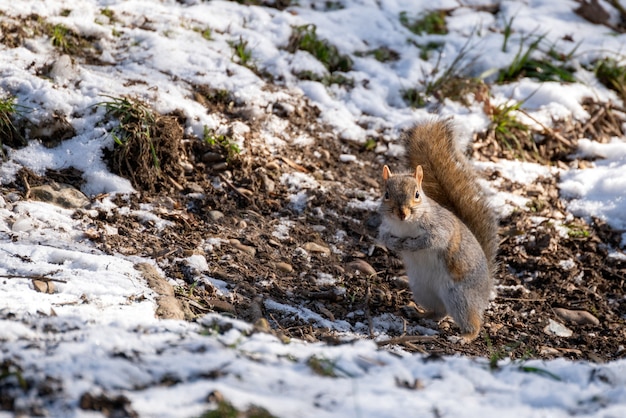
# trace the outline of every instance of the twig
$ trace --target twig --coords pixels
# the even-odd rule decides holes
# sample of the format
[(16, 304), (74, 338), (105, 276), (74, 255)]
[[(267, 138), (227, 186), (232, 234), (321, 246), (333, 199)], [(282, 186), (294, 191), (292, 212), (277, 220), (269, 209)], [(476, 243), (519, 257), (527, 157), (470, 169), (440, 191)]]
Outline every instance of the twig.
[(310, 173), (310, 171), (301, 165), (298, 164), (294, 161), (286, 157), (280, 157), (281, 160), (287, 164), (287, 165), (296, 170), (305, 173)]
[(31, 189), (26, 176), (25, 174), (21, 174), (23, 175), (21, 176), (25, 189), (25, 193), (24, 197), (26, 200), (29, 199), (30, 195)]
[(366, 285), (365, 308), (365, 313), (367, 318), (370, 338), (374, 338), (373, 325), (371, 314), (369, 307), (369, 302), (371, 293), (370, 282), (370, 277), (368, 274), (366, 281)]
[(219, 176), (222, 181), (228, 186), (237, 194), (249, 203), (250, 203), (250, 198), (237, 189), (233, 183), (224, 176), (221, 173)]
[(604, 107), (600, 107), (598, 111), (591, 117), (590, 118), (581, 129), (583, 133), (587, 131), (591, 125), (593, 125), (599, 118), (602, 114), (606, 112), (606, 107), (602, 106)]
[(438, 338), (435, 336), (412, 335), (410, 336), (406, 336), (396, 337), (390, 338), (386, 340), (376, 342), (377, 346), (382, 347), (380, 346), (400, 344), (414, 343), (433, 342)]
[(520, 298), (506, 297), (498, 296), (497, 299), (505, 300), (510, 301), (519, 301), (538, 302), (544, 302), (548, 299), (544, 298)]
[(26, 279), (37, 280), (47, 282), (52, 282), (67, 283), (67, 281), (62, 279), (59, 279), (51, 278), (41, 275), (18, 275), (8, 274), (6, 275), (0, 274), (0, 278), (15, 279)]
[(548, 127), (538, 120), (529, 114), (529, 113), (522, 109), (518, 109), (518, 111), (524, 114), (542, 127), (545, 132), (552, 136), (560, 142), (570, 147), (574, 147), (571, 141), (564, 137), (560, 134), (552, 129)]

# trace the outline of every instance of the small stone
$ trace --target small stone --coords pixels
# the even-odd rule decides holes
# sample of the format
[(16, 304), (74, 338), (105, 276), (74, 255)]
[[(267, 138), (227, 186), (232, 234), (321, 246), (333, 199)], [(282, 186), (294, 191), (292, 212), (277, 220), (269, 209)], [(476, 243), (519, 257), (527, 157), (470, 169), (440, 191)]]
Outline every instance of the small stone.
[(549, 323), (543, 330), (547, 335), (552, 335), (560, 337), (565, 337), (565, 338), (569, 337), (573, 335), (573, 331), (566, 327), (562, 324), (551, 319), (548, 319)]
[(201, 158), (202, 161), (206, 163), (210, 163), (223, 161), (224, 158), (223, 158), (221, 154), (212, 152), (208, 152), (204, 154), (203, 154)]
[(269, 193), (273, 193), (275, 190), (275, 182), (266, 175), (262, 173), (261, 178), (264, 190)]
[(232, 239), (229, 241), (232, 246), (237, 249), (248, 254), (253, 257), (256, 255), (256, 249), (253, 247), (242, 244), (239, 240), (235, 239)]
[(392, 278), (390, 284), (394, 287), (398, 289), (402, 289), (406, 290), (410, 289), (410, 283), (408, 277), (409, 276), (399, 276), (401, 277), (396, 277)]
[(194, 170), (194, 165), (186, 161), (181, 161), (180, 164), (186, 174), (191, 174)]
[(330, 250), (329, 248), (314, 242), (308, 242), (304, 244), (303, 244), (302, 248), (309, 252), (318, 253), (320, 253), (326, 255), (330, 255)]
[(228, 166), (228, 163), (226, 162), (220, 162), (212, 165), (212, 169), (216, 171), (222, 171), (227, 170)]
[(571, 310), (563, 308), (554, 308), (555, 314), (564, 321), (580, 325), (599, 325), (600, 321), (595, 316), (588, 312), (583, 310)]
[(272, 162), (268, 162), (265, 166), (266, 169), (274, 171), (278, 171), (280, 167), (276, 161), (270, 161)]
[(32, 281), (34, 289), (34, 290), (38, 292), (51, 294), (54, 293), (54, 284), (51, 282), (33, 279)]
[(277, 262), (276, 264), (275, 262), (275, 267), (279, 270), (286, 273), (290, 273), (293, 272), (293, 269), (292, 265), (289, 264), (284, 262)]
[(197, 183), (193, 182), (188, 182), (186, 185), (186, 187), (189, 193), (196, 193), (203, 194), (205, 191), (203, 187)]
[(249, 197), (253, 197), (254, 195), (254, 193), (250, 190), (242, 187), (238, 187), (240, 188), (237, 188), (237, 191), (243, 195)]
[(550, 356), (558, 355), (560, 354), (559, 350), (556, 349), (552, 347), (546, 346), (541, 346), (539, 351), (540, 355), (552, 355)]
[(348, 271), (351, 272), (356, 271), (361, 273), (367, 276), (372, 276), (376, 274), (376, 271), (370, 264), (363, 260), (359, 259), (355, 259), (347, 264)]
[(216, 221), (224, 217), (224, 215), (222, 212), (215, 210), (210, 210), (207, 214), (211, 220)]
[(45, 185), (37, 186), (30, 188), (30, 197), (31, 199), (50, 203), (69, 209), (81, 208), (86, 206), (91, 202), (83, 193), (71, 186), (63, 184), (57, 184), (51, 185), (47, 184)]
[(357, 157), (356, 155), (348, 154), (341, 154), (339, 158), (340, 161), (346, 163), (355, 162), (357, 161)]

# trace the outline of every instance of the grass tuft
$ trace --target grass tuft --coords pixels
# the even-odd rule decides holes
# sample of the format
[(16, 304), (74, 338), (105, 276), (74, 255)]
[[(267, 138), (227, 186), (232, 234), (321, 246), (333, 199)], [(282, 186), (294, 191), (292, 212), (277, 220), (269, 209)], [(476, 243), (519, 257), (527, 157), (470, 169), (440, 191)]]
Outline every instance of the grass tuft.
[(275, 418), (270, 412), (263, 408), (255, 405), (249, 406), (247, 410), (243, 411), (239, 410), (228, 401), (222, 399), (217, 402), (217, 407), (213, 410), (204, 412), (199, 418)]
[(20, 133), (14, 124), (15, 118), (20, 117), (26, 108), (17, 104), (17, 98), (11, 95), (7, 95), (3, 97), (0, 97), (0, 154), (4, 160), (6, 156), (3, 149), (3, 145), (7, 145), (15, 147), (22, 147), (27, 145), (27, 141)]
[(119, 125), (112, 130), (111, 134), (116, 145), (121, 147), (125, 147), (131, 138), (143, 138), (148, 143), (154, 166), (158, 170), (160, 166), (152, 138), (152, 132), (156, 122), (153, 113), (144, 105), (138, 101), (125, 98), (118, 98), (110, 97), (111, 100), (102, 102), (97, 105), (103, 106), (106, 110), (106, 114), (113, 116), (119, 120)]
[(251, 59), (252, 57), (252, 52), (248, 46), (248, 41), (243, 39), (240, 35), (238, 41), (228, 41), (229, 44), (233, 50), (233, 56), (239, 64), (249, 67), (252, 65)]
[[(522, 137), (528, 137), (530, 133), (528, 127), (517, 119), (515, 114), (520, 108), (522, 103), (517, 102), (513, 103), (506, 103), (493, 107), (490, 115), (491, 121), (491, 125), (497, 142), (504, 145), (507, 149), (513, 152), (520, 157), (524, 155), (524, 146), (521, 140)], [(532, 148), (532, 152), (538, 153), (537, 147), (532, 140), (525, 142), (529, 142)]]
[(311, 369), (312, 371), (318, 375), (328, 377), (337, 377), (336, 366), (334, 362), (326, 358), (320, 357), (313, 355), (308, 359), (307, 364)]
[(410, 19), (405, 11), (401, 12), (399, 16), (400, 23), (412, 32), (418, 35), (427, 34), (436, 34), (443, 35), (448, 33), (445, 17), (446, 17), (446, 12), (442, 10), (435, 10), (433, 11), (428, 11), (420, 15), (415, 19)]
[(65, 26), (61, 24), (57, 24), (52, 27), (51, 32), (52, 45), (66, 53), (69, 53), (71, 49), (71, 43), (69, 39), (69, 35), (71, 31)]
[(298, 26), (292, 27), (292, 32), (287, 50), (293, 54), (296, 50), (301, 50), (309, 52), (317, 59), (331, 72), (339, 71), (344, 72), (349, 72), (352, 68), (353, 62), (350, 57), (339, 53), (338, 49), (327, 41), (318, 38), (316, 32), (316, 26), (312, 24)]
[(546, 58), (532, 58), (539, 49), (540, 44), (544, 40), (546, 35), (539, 36), (524, 49), (524, 45), (527, 38), (520, 39), (520, 46), (512, 62), (507, 68), (500, 70), (497, 81), (500, 83), (511, 82), (523, 77), (527, 77), (534, 78), (543, 82), (550, 81), (575, 82), (574, 69), (565, 65), (566, 58), (572, 55), (576, 48), (569, 55), (559, 58), (555, 64), (549, 59), (558, 55), (552, 46)]
[[(402, 96), (406, 103), (412, 107), (423, 107), (427, 105), (431, 96), (440, 101), (447, 97), (459, 97), (464, 95), (483, 82), (481, 80), (464, 77), (463, 74), (471, 65), (471, 60), (468, 64), (468, 55), (472, 47), (473, 36), (475, 32), (473, 32), (462, 47), (457, 55), (447, 68), (441, 69), (441, 65), (442, 51), (440, 51), (435, 67), (426, 80), (419, 81), (423, 88), (412, 87), (406, 89), (401, 92)], [(464, 85), (469, 88), (460, 89)]]
[(596, 62), (594, 72), (599, 81), (606, 87), (617, 92), (622, 100), (626, 100), (626, 66), (622, 65), (616, 60), (612, 58), (605, 58)]
[(226, 152), (228, 160), (232, 160), (235, 156), (241, 152), (239, 145), (233, 141), (231, 137), (226, 135), (221, 134), (217, 134), (211, 129), (209, 129), (205, 124), (203, 132), (203, 140), (208, 144), (212, 146), (219, 146), (222, 150)]
[(373, 56), (377, 61), (382, 62), (390, 62), (397, 61), (400, 57), (399, 53), (394, 50), (384, 46), (372, 50), (364, 52), (358, 52), (354, 55), (365, 57), (363, 56)]

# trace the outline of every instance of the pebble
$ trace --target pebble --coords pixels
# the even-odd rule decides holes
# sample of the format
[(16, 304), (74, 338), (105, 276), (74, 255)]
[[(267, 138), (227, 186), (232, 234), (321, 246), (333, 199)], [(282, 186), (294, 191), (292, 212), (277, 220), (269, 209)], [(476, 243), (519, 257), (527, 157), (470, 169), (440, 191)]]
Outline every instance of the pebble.
[(240, 188), (237, 188), (237, 191), (243, 195), (249, 197), (253, 197), (254, 195), (254, 193), (250, 190), (242, 187), (238, 187)]
[(208, 152), (204, 154), (203, 154), (201, 158), (202, 161), (206, 163), (218, 162), (223, 161), (224, 158), (223, 158), (221, 154), (212, 152)]
[(273, 193), (275, 191), (276, 183), (266, 175), (262, 173), (261, 178), (264, 190), (269, 193)]
[(194, 169), (194, 165), (186, 161), (181, 161), (179, 163), (187, 175), (193, 173)]
[(330, 250), (329, 248), (314, 242), (308, 242), (304, 244), (303, 244), (302, 248), (309, 252), (318, 253), (320, 253), (326, 255), (330, 255)]
[(210, 210), (208, 213), (209, 218), (214, 221), (216, 221), (224, 217), (224, 214), (221, 212), (217, 210)]
[(565, 338), (573, 336), (573, 331), (568, 328), (562, 324), (558, 322), (551, 319), (548, 319), (549, 322), (543, 330), (547, 335), (554, 335), (560, 337), (565, 337)]
[(32, 281), (33, 285), (35, 291), (43, 293), (47, 293), (51, 294), (54, 293), (54, 286), (53, 282), (48, 282), (40, 280), (33, 279)]
[(276, 264), (275, 262), (275, 267), (279, 270), (286, 273), (290, 273), (293, 272), (293, 269), (292, 265), (289, 264), (284, 262), (277, 262)]
[(226, 162), (220, 162), (213, 165), (212, 164), (212, 169), (216, 171), (222, 171), (227, 169), (228, 167), (228, 163)]
[(197, 183), (193, 182), (188, 182), (186, 185), (187, 190), (188, 188), (189, 193), (204, 193), (205, 191), (203, 187)]
[(348, 154), (341, 154), (339, 158), (340, 161), (346, 163), (352, 162), (356, 162), (357, 160), (357, 159), (356, 155)]
[(256, 249), (253, 247), (243, 244), (238, 240), (236, 239), (232, 239), (228, 242), (235, 248), (250, 255), (254, 257), (256, 254)]
[(87, 206), (90, 202), (88, 198), (81, 192), (70, 185), (60, 184), (47, 184), (45, 185), (37, 186), (30, 188), (30, 198), (34, 200), (50, 203), (69, 209), (81, 208)]
[(594, 325), (599, 325), (600, 320), (590, 313), (584, 310), (571, 310), (563, 308), (554, 308), (555, 314), (564, 321), (580, 325), (585, 325), (589, 324)]
[(372, 276), (376, 274), (376, 271), (370, 264), (363, 260), (359, 259), (355, 259), (347, 264), (348, 271), (350, 272), (357, 271), (367, 276)]

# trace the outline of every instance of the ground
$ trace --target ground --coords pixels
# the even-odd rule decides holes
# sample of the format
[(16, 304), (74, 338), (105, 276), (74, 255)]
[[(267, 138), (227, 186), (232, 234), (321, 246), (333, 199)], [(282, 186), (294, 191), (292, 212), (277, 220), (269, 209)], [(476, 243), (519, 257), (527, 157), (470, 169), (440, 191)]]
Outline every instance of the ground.
[[(484, 331), (472, 344), (461, 345), (448, 338), (459, 334), (451, 319), (437, 323), (406, 317), (411, 300), (400, 258), (376, 243), (377, 209), (371, 204), (379, 195), (382, 163), (401, 168), (403, 161), (379, 155), (370, 146), (342, 141), (318, 119), (319, 111), (304, 98), (294, 106), (276, 102), (262, 114), (246, 108), (246, 104), (227, 101), (199, 88), (197, 99), (211, 112), (219, 112), (231, 124), (242, 123), (249, 126), (241, 152), (226, 140), (208, 141), (183, 136), (184, 116), (168, 114), (158, 122), (154, 138), (162, 163), (159, 171), (152, 173), (151, 159), (137, 158), (137, 150), (109, 151), (110, 168), (131, 179), (139, 193), (114, 198), (119, 207), (137, 209), (146, 202), (167, 224), (100, 209), (96, 217), (81, 209), (75, 214), (93, 224), (88, 234), (98, 248), (112, 254), (136, 255), (156, 259), (168, 278), (178, 280), (175, 295), (187, 321), (212, 311), (254, 323), (282, 337), (341, 344), (351, 340), (332, 323), (348, 323), (361, 338), (376, 338), (382, 348), (400, 344), (404, 349), (434, 356), (457, 354), (491, 358), (568, 358), (604, 362), (626, 356), (626, 301), (623, 297), (626, 263), (609, 255), (610, 249), (618, 247), (621, 234), (598, 220), (585, 221), (567, 214), (557, 191), (557, 172), (526, 185), (508, 181), (498, 170), (488, 169), (481, 172), (492, 188), (530, 198), (532, 205), (514, 210), (500, 219), (500, 242), (495, 297), (486, 313)], [(476, 161), (497, 161), (505, 157), (533, 161), (553, 167), (588, 163), (569, 158), (577, 139), (592, 129), (597, 137), (619, 128), (624, 114), (609, 105), (588, 102), (588, 111), (596, 117), (592, 124), (561, 120), (545, 131), (536, 148), (499, 149), (489, 131), (475, 135), (468, 155)], [(276, 151), (260, 145), (258, 132), (270, 117), (283, 119), (293, 138), (304, 134), (314, 139), (309, 145), (288, 144)], [(32, 186), (56, 181), (80, 187), (80, 171), (48, 172), (45, 178), (24, 170), (8, 188), (27, 196)], [(545, 330), (551, 319), (563, 323), (574, 333), (567, 338)], [(303, 177), (315, 180), (297, 202), (293, 195), (301, 187), (292, 182)], [(202, 255), (208, 264), (208, 272), (189, 262), (193, 255)], [(570, 311), (583, 311), (583, 320), (577, 324), (563, 316)], [(416, 329), (435, 335), (421, 335)]]

